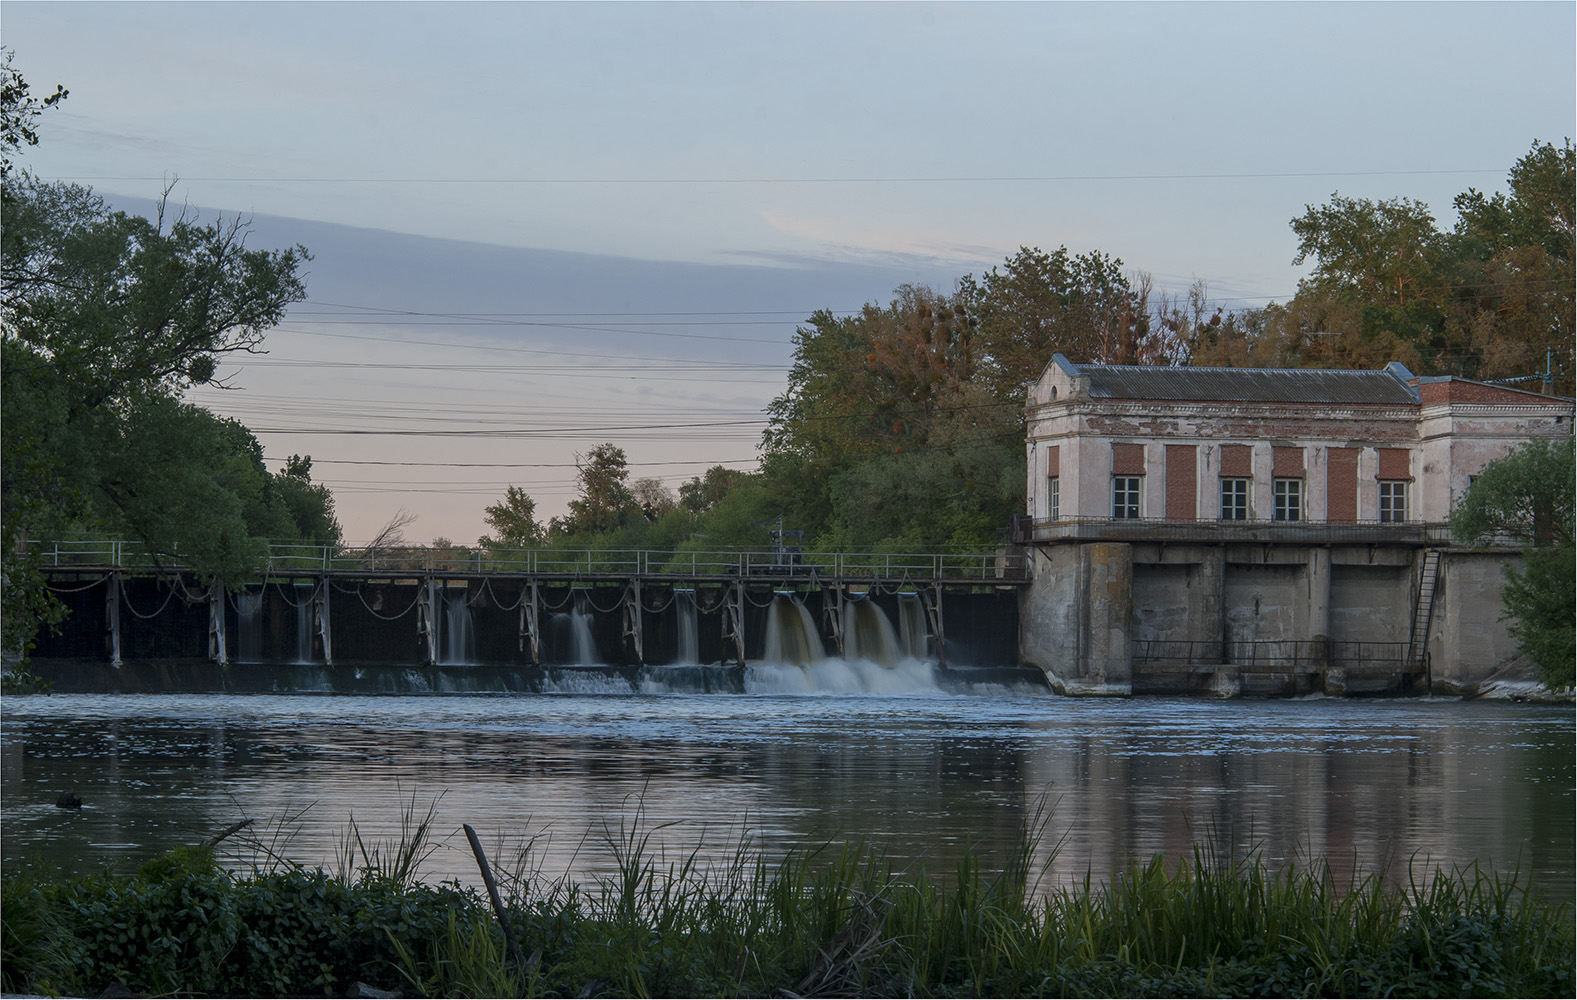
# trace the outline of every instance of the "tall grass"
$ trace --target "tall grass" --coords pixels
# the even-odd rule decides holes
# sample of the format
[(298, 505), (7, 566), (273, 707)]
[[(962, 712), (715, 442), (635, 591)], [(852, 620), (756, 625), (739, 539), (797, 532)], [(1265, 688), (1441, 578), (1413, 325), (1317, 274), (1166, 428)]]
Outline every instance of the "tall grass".
[(1342, 886), (1319, 860), (1275, 869), (1261, 858), (1198, 847), (1188, 857), (1136, 860), (1105, 879), (1048, 887), (1037, 882), (1034, 829), (1004, 866), (992, 868), (972, 849), (941, 880), (919, 867), (901, 868), (870, 847), (823, 847), (773, 861), (742, 840), (729, 860), (703, 864), (695, 852), (667, 855), (640, 819), (609, 833), (617, 865), (611, 874), (584, 883), (530, 871), (528, 852), (504, 882), (512, 922), (530, 959), (522, 968), (507, 960), (502, 935), (485, 901), (458, 886), (431, 887), (414, 879), (431, 837), (432, 813), (414, 814), (401, 843), (375, 848), (350, 835), (338, 876), (294, 868), (231, 876), (200, 852), (179, 854), (130, 875), (27, 884), (7, 878), (4, 895), (4, 987), (98, 992), (116, 979), (137, 991), (246, 995), (341, 995), (352, 980), (428, 996), (1294, 996), (1571, 995), (1574, 939), (1571, 905), (1534, 899), (1526, 876), (1466, 868), (1411, 873), (1396, 887), (1379, 871)]

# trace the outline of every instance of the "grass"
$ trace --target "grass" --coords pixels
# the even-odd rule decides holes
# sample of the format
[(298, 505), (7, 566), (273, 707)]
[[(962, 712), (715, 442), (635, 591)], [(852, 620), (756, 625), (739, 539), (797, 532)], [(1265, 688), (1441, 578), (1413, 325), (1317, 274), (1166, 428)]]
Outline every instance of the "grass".
[(427, 886), (414, 877), (431, 835), (432, 810), (420, 818), (413, 804), (404, 839), (370, 847), (351, 831), (336, 875), (279, 863), (275, 853), (245, 874), (226, 872), (205, 848), (179, 849), (130, 873), (44, 881), (6, 877), (3, 896), (3, 989), (95, 995), (117, 980), (137, 992), (269, 996), (341, 995), (354, 982), (430, 996), (1571, 996), (1574, 940), (1572, 906), (1536, 900), (1525, 878), (1468, 867), (1414, 874), (1392, 887), (1380, 871), (1342, 887), (1320, 861), (1272, 870), (1258, 855), (1234, 856), (1199, 846), (1190, 857), (1137, 860), (1106, 881), (1047, 888), (1034, 883), (1031, 837), (1002, 869), (986, 870), (972, 851), (942, 880), (920, 869), (901, 870), (872, 850), (852, 848), (799, 852), (775, 863), (742, 845), (722, 864), (702, 864), (694, 853), (669, 858), (652, 850), (652, 833), (637, 822), (609, 834), (618, 863), (614, 874), (588, 883), (543, 879), (522, 860), (504, 881), (510, 917), (529, 960), (511, 961), (487, 901), (462, 886)]

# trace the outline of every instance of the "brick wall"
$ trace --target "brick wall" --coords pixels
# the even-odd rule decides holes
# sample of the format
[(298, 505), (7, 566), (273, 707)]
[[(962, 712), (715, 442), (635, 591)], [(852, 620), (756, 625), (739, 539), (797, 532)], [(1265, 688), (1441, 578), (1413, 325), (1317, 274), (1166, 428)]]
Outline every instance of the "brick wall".
[(1332, 447), (1327, 450), (1327, 520), (1336, 523), (1354, 523), (1357, 519), (1357, 479), (1358, 449), (1349, 447)]
[(1412, 478), (1410, 467), (1410, 452), (1405, 449), (1378, 449), (1379, 465), (1377, 478), (1381, 480), (1408, 480)]
[(1219, 474), (1226, 478), (1252, 478), (1252, 450), (1250, 446), (1233, 444), (1220, 446), (1220, 465)]
[(1302, 478), (1304, 474), (1304, 449), (1300, 447), (1289, 447), (1275, 446), (1273, 450), (1273, 476), (1280, 478)]
[(1144, 444), (1128, 443), (1112, 443), (1112, 475), (1141, 476), (1145, 474), (1145, 448)]
[(1198, 512), (1197, 469), (1197, 445), (1171, 445), (1165, 446), (1166, 516), (1169, 520), (1196, 520)]

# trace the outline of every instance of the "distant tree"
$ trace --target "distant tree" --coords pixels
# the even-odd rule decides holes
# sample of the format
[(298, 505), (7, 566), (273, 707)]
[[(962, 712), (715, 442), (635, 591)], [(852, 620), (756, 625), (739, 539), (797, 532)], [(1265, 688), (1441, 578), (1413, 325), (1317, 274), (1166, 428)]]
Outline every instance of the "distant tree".
[(648, 477), (636, 480), (631, 487), (631, 494), (635, 502), (647, 520), (655, 522), (679, 507), (678, 501), (673, 492), (664, 485), (660, 479)]
[(694, 477), (679, 487), (679, 503), (685, 509), (698, 514), (712, 510), (735, 488), (745, 481), (747, 473), (720, 465), (715, 465), (708, 469), (702, 477)]
[(626, 483), (628, 476), (628, 461), (624, 451), (610, 442), (596, 446), (584, 455), (577, 455), (578, 481), (578, 497), (568, 503), (569, 511), (567, 517), (551, 519), (549, 529), (554, 535), (575, 536), (607, 533), (619, 528), (625, 518), (639, 509), (634, 496)]
[(484, 508), (484, 519), (494, 532), (478, 539), (478, 546), (497, 548), (533, 548), (541, 545), (545, 539), (545, 529), (535, 518), (536, 503), (522, 488), (510, 485), (502, 502)]
[(1508, 630), (1539, 667), (1542, 681), (1553, 689), (1571, 686), (1577, 651), (1577, 549), (1574, 545), (1574, 482), (1577, 478), (1577, 454), (1572, 437), (1559, 442), (1535, 441), (1484, 467), (1451, 515), (1451, 527), (1458, 540), (1478, 544), (1502, 537), (1523, 544), (1524, 571), (1508, 568), (1502, 594)]

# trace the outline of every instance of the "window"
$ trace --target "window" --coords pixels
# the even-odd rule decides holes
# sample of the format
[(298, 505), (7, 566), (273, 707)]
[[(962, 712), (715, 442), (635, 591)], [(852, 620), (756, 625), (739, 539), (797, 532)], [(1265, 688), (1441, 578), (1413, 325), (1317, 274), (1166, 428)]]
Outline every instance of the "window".
[(1379, 520), (1383, 523), (1398, 523), (1407, 521), (1407, 481), (1379, 481)]
[(1140, 497), (1142, 477), (1132, 476), (1118, 476), (1113, 478), (1113, 519), (1138, 519), (1140, 515)]
[(1273, 518), (1277, 521), (1300, 521), (1302, 510), (1302, 492), (1303, 481), (1299, 479), (1275, 479), (1274, 484), (1274, 507)]
[(1240, 478), (1221, 479), (1221, 497), (1220, 520), (1248, 520), (1248, 510), (1249, 480)]
[(1050, 520), (1058, 520), (1060, 516), (1060, 477), (1051, 475), (1048, 479), (1048, 515)]

